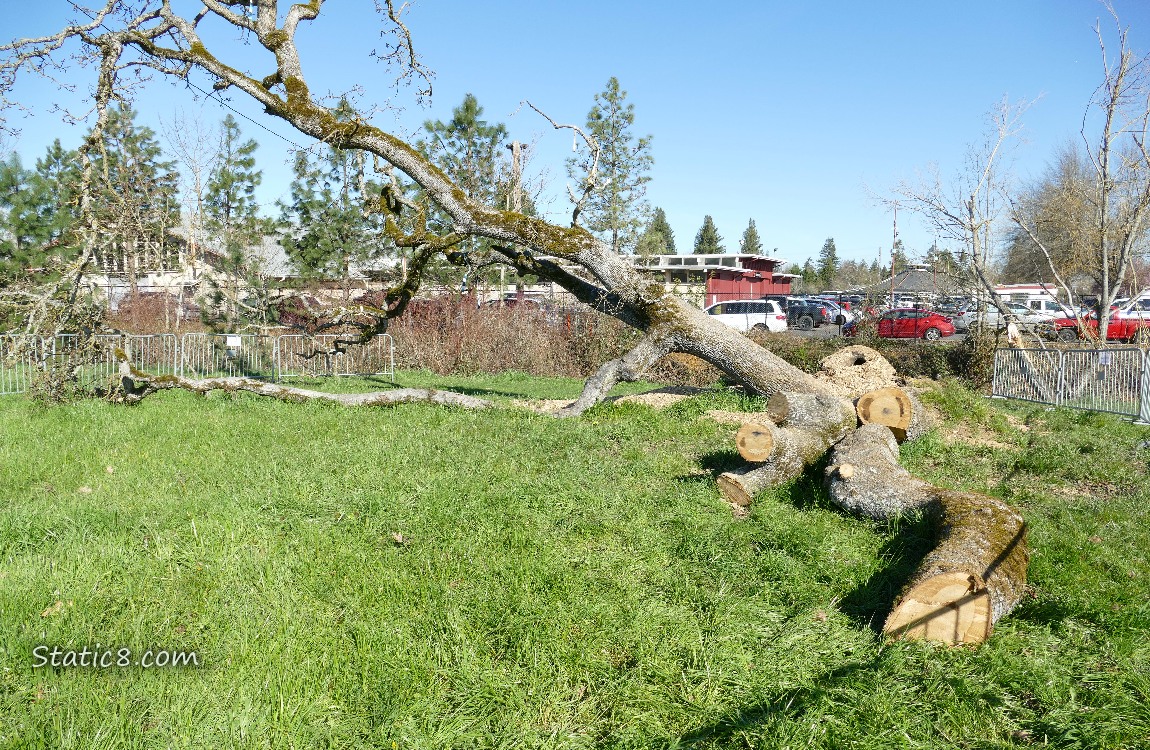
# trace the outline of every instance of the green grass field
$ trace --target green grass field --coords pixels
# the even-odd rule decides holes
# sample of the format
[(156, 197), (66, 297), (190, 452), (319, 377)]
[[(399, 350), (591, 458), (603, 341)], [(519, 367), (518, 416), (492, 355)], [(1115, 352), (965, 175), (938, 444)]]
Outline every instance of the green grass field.
[[(0, 748), (470, 748), (501, 747), (1150, 748), (1150, 446), (1150, 429), (1105, 416), (991, 402), (949, 385), (928, 398), (947, 418), (943, 428), (903, 450), (910, 470), (943, 485), (990, 492), (1020, 507), (1031, 525), (1031, 594), (979, 649), (884, 641), (875, 633), (899, 585), (931, 543), (923, 523), (877, 524), (835, 510), (810, 479), (758, 499), (748, 520), (735, 520), (715, 490), (715, 474), (738, 464), (730, 428), (703, 416), (707, 409), (746, 410), (757, 403), (725, 392), (696, 396), (661, 412), (639, 405), (602, 405), (578, 420), (557, 420), (520, 409), (465, 411), (421, 405), (358, 410), (320, 403), (288, 404), (248, 395), (161, 393), (131, 408), (93, 401), (49, 408), (8, 396), (0, 404)], [(79, 648), (105, 647), (195, 652), (199, 667), (35, 667), (37, 647)], [(573, 397), (578, 381), (515, 376), (448, 378), (401, 372), (398, 384), (452, 388), (495, 399)], [(383, 386), (363, 380), (338, 380), (324, 387), (361, 390)]]

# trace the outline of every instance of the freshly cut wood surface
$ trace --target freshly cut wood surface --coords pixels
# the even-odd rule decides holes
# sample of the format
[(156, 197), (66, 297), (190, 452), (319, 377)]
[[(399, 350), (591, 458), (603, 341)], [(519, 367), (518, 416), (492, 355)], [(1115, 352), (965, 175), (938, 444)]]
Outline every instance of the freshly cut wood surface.
[(861, 424), (881, 424), (890, 428), (900, 442), (905, 441), (912, 419), (914, 407), (908, 394), (899, 387), (887, 387), (863, 394), (856, 403), (856, 411)]
[(952, 644), (975, 643), (985, 640), (998, 620), (1016, 606), (1024, 592), (1029, 557), (1026, 525), (1018, 512), (995, 497), (940, 488), (912, 476), (898, 461), (898, 446), (892, 431), (882, 424), (867, 424), (854, 431), (833, 448), (826, 475), (826, 485), (831, 500), (845, 509), (876, 519), (887, 519), (918, 509), (934, 518), (938, 543), (923, 559), (901, 593), (883, 631), (893, 637), (930, 639)]

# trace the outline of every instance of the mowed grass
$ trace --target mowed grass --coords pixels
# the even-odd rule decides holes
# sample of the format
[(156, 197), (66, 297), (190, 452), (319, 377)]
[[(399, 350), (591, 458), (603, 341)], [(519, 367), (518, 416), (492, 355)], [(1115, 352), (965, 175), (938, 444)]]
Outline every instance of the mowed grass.
[[(422, 405), (360, 410), (320, 403), (288, 404), (249, 395), (162, 393), (130, 409), (96, 401), (44, 408), (10, 396), (0, 400), (0, 747), (104, 748), (789, 747), (861, 748), (1150, 747), (1150, 545), (1149, 430), (1107, 417), (990, 402), (948, 386), (929, 399), (948, 417), (943, 428), (903, 451), (909, 468), (934, 482), (998, 494), (1021, 508), (1031, 524), (1031, 594), (979, 649), (885, 642), (875, 633), (902, 581), (931, 544), (929, 529), (914, 519), (886, 525), (851, 518), (832, 507), (812, 478), (757, 498), (750, 519), (736, 521), (715, 491), (715, 474), (738, 464), (730, 428), (704, 417), (706, 409), (747, 410), (759, 403), (717, 390), (661, 411), (638, 405), (602, 405), (580, 419), (558, 420), (515, 408), (469, 411)], [(35, 668), (33, 648), (79, 649), (96, 645), (196, 652), (199, 667)], [(494, 399), (574, 397), (579, 381), (518, 376), (447, 378), (401, 372), (398, 384), (451, 388)], [(341, 390), (384, 387), (377, 381), (337, 380), (318, 385)]]

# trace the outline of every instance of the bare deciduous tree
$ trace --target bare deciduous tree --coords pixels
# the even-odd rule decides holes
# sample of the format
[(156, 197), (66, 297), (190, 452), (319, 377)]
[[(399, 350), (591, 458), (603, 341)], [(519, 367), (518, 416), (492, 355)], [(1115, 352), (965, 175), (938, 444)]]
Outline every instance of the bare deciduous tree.
[[(1077, 256), (1077, 264), (1095, 279), (1099, 293), (1096, 309), (1099, 321), (1099, 339), (1106, 340), (1112, 302), (1119, 296), (1147, 235), (1147, 213), (1150, 209), (1150, 153), (1146, 139), (1150, 131), (1150, 57), (1135, 55), (1129, 45), (1128, 29), (1122, 27), (1112, 6), (1107, 6), (1116, 28), (1118, 47), (1116, 56), (1109, 55), (1100, 22), (1094, 27), (1101, 53), (1103, 80), (1088, 103), (1080, 132), (1090, 167), (1089, 173), (1060, 183), (1061, 220), (1082, 216), (1085, 226), (1066, 227), (1077, 234), (1071, 252)], [(1073, 298), (1069, 284), (1055, 258), (1059, 254), (1040, 224), (1039, 215), (1016, 202), (1010, 217), (1044, 257), (1060, 286)]]
[[(938, 236), (949, 240), (962, 249), (959, 260), (979, 285), (979, 293), (991, 303), (997, 303), (991, 269), (994, 240), (1008, 213), (1009, 204), (1006, 198), (1009, 178), (1009, 160), (1015, 137), (1021, 129), (1021, 118), (1030, 103), (1012, 104), (1004, 98), (988, 115), (989, 127), (981, 143), (969, 147), (962, 168), (950, 179), (944, 179), (936, 165), (932, 165), (925, 177), (916, 182), (902, 182), (894, 190), (895, 197), (886, 202), (906, 208), (926, 219)], [(1008, 308), (1002, 308), (1003, 315), (1012, 317)]]

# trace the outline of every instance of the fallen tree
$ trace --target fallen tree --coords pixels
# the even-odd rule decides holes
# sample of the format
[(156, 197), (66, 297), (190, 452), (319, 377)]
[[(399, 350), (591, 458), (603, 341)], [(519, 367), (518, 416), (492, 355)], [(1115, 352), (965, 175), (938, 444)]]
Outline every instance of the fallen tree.
[[(99, 140), (109, 102), (130, 100), (136, 71), (146, 69), (183, 79), (204, 76), (214, 92), (240, 92), (301, 133), (340, 149), (373, 154), (391, 178), (378, 200), (362, 208), (386, 215), (386, 232), (396, 247), (410, 250), (409, 275), (384, 295), (379, 307), (357, 306), (344, 318), (362, 340), (383, 332), (417, 292), (424, 267), (438, 254), (459, 265), (498, 264), (556, 283), (582, 302), (643, 332), (642, 340), (626, 355), (606, 363), (587, 381), (582, 394), (562, 415), (576, 416), (602, 400), (617, 382), (638, 379), (658, 359), (674, 352), (698, 356), (751, 393), (772, 397), (778, 424), (767, 420), (743, 442), (756, 445), (766, 461), (726, 482), (749, 504), (757, 490), (793, 479), (846, 437), (883, 444), (892, 429), (911, 439), (925, 427), (923, 413), (912, 394), (871, 399), (863, 409), (867, 421), (897, 421), (894, 425), (856, 431), (860, 395), (888, 385), (894, 369), (872, 350), (852, 346), (824, 363), (824, 373), (806, 374), (637, 272), (631, 263), (579, 225), (580, 210), (598, 183), (593, 165), (575, 202), (570, 226), (559, 226), (520, 212), (502, 210), (475, 200), (413, 145), (371, 123), (367, 117), (335, 111), (311, 94), (296, 41), (297, 31), (321, 17), (322, 0), (282, 7), (277, 0), (204, 0), (201, 11), (180, 14), (168, 0), (109, 0), (87, 20), (41, 38), (20, 40), (0, 48), (0, 93), (7, 97), (19, 72), (41, 72), (71, 44), (80, 43), (76, 64), (94, 64), (97, 69), (95, 103), (98, 116), (92, 139)], [(121, 386), (128, 401), (168, 387), (200, 391), (241, 389), (279, 399), (325, 398), (351, 404), (357, 399), (238, 379), (198, 381), (130, 373)], [(390, 0), (378, 5), (395, 40), (389, 56), (405, 76), (425, 77), (408, 30)], [(944, 507), (941, 490), (932, 493), (892, 471), (884, 478), (899, 485), (873, 491), (876, 498), (897, 497), (915, 503), (929, 496)], [(480, 259), (458, 248), (468, 238), (485, 238), (494, 254)], [(1009, 596), (990, 596), (993, 612), (1005, 612), (1013, 603)], [(939, 630), (910, 625), (905, 632), (935, 638)], [(579, 128), (551, 123), (572, 130), (597, 153), (597, 143)], [(394, 400), (443, 398), (427, 392), (393, 396)], [(1019, 587), (1025, 564), (1011, 566), (1011, 585)], [(433, 211), (446, 218), (443, 230), (428, 223)], [(937, 596), (914, 593), (907, 601), (932, 603)], [(99, 233), (93, 224), (85, 234), (87, 243), (97, 242)], [(242, 39), (235, 47), (206, 40)], [(966, 528), (954, 512), (951, 528)], [(998, 581), (982, 570), (980, 582)], [(262, 60), (252, 63), (253, 51), (262, 52)], [(901, 485), (919, 487), (916, 495)], [(375, 393), (363, 399), (387, 399)]]

